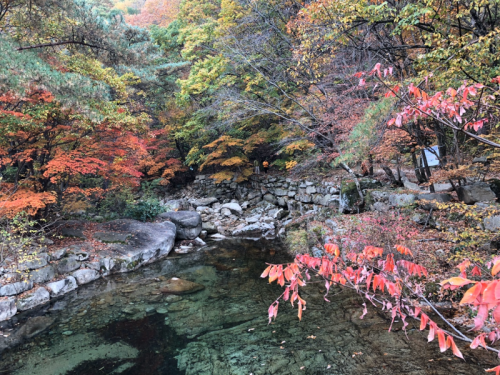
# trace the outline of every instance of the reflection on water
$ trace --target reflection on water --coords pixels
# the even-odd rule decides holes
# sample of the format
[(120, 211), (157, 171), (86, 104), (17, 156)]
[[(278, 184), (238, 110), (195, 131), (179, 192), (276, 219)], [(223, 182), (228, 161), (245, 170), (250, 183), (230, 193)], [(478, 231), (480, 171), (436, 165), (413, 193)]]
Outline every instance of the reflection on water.
[[(479, 353), (472, 357), (470, 350), (463, 348), (466, 364), (449, 353), (440, 354), (435, 343), (427, 344), (424, 335), (411, 327), (407, 338), (402, 331), (387, 333), (388, 321), (374, 310), (360, 321), (360, 297), (344, 292), (330, 297), (331, 303), (324, 302), (320, 286), (312, 285), (306, 289), (304, 297), (309, 301), (301, 323), (289, 304), (281, 304), (277, 321), (268, 325), (267, 308), (282, 289), (259, 278), (266, 262), (280, 262), (287, 259), (276, 242), (226, 240), (206, 247), (192, 254), (172, 257), (137, 271), (100, 280), (58, 300), (40, 310), (20, 315), (0, 328), (7, 337), (0, 338), (0, 348), (14, 344), (18, 345), (1, 353), (0, 374), (56, 375), (121, 374), (127, 375), (180, 374), (196, 375), (271, 374), (478, 374), (491, 365), (491, 356)], [(205, 289), (190, 294), (174, 295), (166, 293), (165, 283), (173, 277), (184, 279), (203, 285)]]

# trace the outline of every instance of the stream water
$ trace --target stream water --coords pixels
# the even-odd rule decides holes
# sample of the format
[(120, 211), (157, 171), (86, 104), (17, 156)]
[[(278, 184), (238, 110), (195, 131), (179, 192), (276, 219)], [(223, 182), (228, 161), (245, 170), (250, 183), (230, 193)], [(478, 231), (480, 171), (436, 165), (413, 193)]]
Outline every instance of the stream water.
[[(362, 321), (359, 297), (348, 292), (334, 291), (329, 303), (323, 300), (322, 290), (317, 286), (306, 287), (303, 297), (309, 302), (301, 322), (289, 304), (281, 304), (277, 320), (268, 325), (267, 314), (268, 305), (282, 292), (280, 287), (259, 278), (267, 262), (277, 263), (289, 260), (277, 242), (238, 240), (227, 240), (210, 244), (196, 252), (180, 256), (176, 255), (132, 273), (105, 278), (84, 287), (40, 309), (22, 314), (0, 327), (3, 337), (19, 344), (0, 353), (0, 374), (47, 375), (66, 374), (70, 375), (117, 374), (131, 375), (178, 374), (196, 375), (271, 374), (482, 374), (485, 367), (492, 367), (492, 356), (463, 348), (465, 362), (447, 353), (440, 353), (435, 343), (427, 344), (426, 336), (410, 325), (406, 334), (396, 327), (395, 332), (387, 332), (389, 324), (386, 317), (372, 309)], [(174, 276), (204, 285), (205, 290), (180, 296), (164, 294), (159, 290), (159, 285)]]

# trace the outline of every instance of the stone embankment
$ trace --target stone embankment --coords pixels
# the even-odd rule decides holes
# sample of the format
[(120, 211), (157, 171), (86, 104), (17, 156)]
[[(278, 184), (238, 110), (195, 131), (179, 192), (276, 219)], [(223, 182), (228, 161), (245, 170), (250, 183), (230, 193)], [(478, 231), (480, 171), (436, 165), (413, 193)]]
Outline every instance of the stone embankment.
[(162, 215), (156, 223), (144, 223), (133, 220), (117, 220), (101, 224), (89, 231), (85, 222), (69, 221), (59, 225), (58, 235), (80, 240), (67, 247), (54, 248), (45, 246), (53, 242), (49, 239), (45, 239), (41, 247), (35, 249), (33, 255), (19, 264), (13, 263), (0, 269), (0, 322), (9, 319), (17, 313), (45, 304), (51, 299), (59, 297), (97, 279), (116, 273), (128, 272), (167, 256), (174, 247), (175, 240), (193, 240), (200, 245), (205, 243), (197, 237), (201, 231), (201, 216), (195, 212), (171, 212)]

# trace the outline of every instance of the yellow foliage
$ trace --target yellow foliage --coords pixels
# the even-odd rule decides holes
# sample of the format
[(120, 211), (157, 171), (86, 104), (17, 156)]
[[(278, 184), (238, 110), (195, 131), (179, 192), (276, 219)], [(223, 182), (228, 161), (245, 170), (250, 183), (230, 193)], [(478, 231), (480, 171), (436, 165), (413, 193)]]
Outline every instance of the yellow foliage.
[(217, 184), (220, 183), (225, 180), (230, 180), (234, 177), (234, 173), (230, 171), (226, 170), (211, 175), (211, 178), (214, 179)]
[(253, 168), (245, 168), (241, 171), (243, 172), (237, 177), (235, 181), (238, 183), (242, 182), (247, 180), (249, 176), (253, 174)]
[(287, 162), (285, 164), (286, 169), (289, 170), (295, 167), (298, 163), (294, 160)]
[(220, 165), (225, 166), (241, 166), (247, 163), (248, 161), (249, 160), (245, 157), (241, 157), (235, 156), (228, 159), (225, 159), (222, 163), (221, 161)]

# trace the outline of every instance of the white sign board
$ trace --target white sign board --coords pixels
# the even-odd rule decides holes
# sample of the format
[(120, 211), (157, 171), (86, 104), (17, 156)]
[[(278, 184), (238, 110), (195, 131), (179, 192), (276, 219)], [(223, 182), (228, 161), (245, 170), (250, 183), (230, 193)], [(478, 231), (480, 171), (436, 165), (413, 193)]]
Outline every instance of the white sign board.
[[(427, 161), (428, 166), (430, 167), (437, 166), (440, 164), (437, 156), (439, 156), (439, 146), (434, 146), (432, 147), (424, 150)], [(421, 161), (421, 165), (424, 166), (423, 161)]]

